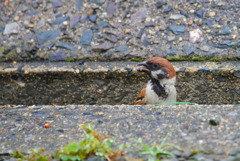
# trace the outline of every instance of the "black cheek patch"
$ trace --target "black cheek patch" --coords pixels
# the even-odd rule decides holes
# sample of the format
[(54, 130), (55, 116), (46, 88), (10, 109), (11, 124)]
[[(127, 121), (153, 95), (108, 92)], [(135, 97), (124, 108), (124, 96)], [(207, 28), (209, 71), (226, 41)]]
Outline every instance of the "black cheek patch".
[(165, 69), (161, 69), (163, 72), (163, 74), (157, 74), (158, 79), (163, 79), (168, 77), (168, 74), (166, 70)]
[(164, 74), (157, 74), (158, 79), (163, 79), (168, 77)]
[(158, 80), (154, 79), (152, 79), (151, 82), (153, 91), (160, 97), (165, 98), (169, 97), (168, 96), (164, 88), (159, 82)]

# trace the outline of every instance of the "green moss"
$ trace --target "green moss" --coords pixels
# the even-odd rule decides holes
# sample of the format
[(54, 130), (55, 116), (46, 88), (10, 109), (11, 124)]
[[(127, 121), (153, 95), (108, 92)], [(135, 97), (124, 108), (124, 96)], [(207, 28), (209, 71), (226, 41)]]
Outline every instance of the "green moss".
[(234, 50), (237, 50), (237, 46), (232, 46), (233, 51)]
[(210, 61), (216, 62), (217, 61), (221, 61), (223, 59), (221, 58), (217, 57), (215, 58), (211, 58)]
[(136, 62), (142, 62), (144, 60), (139, 58), (134, 57), (130, 60)]
[(201, 57), (194, 57), (190, 59), (193, 61), (205, 61), (205, 59)]
[(236, 57), (232, 57), (232, 60), (234, 61), (238, 61), (240, 60)]
[(8, 44), (10, 45), (7, 45), (3, 47), (2, 46), (2, 51), (5, 52), (6, 50), (7, 49), (12, 45)]
[(73, 58), (70, 58), (65, 61), (69, 62), (73, 62), (77, 61)]
[(166, 59), (170, 61), (186, 61), (187, 59), (188, 58), (180, 57), (167, 57)]

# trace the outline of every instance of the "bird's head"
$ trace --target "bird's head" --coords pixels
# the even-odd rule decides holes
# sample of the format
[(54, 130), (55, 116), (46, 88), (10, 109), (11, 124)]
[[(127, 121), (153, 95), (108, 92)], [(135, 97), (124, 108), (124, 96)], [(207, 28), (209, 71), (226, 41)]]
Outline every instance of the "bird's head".
[(163, 58), (159, 57), (154, 57), (150, 58), (145, 61), (138, 64), (136, 65), (141, 66), (143, 67), (137, 71), (144, 72), (145, 72), (153, 79), (161, 80), (162, 79), (170, 79), (176, 77), (176, 73), (174, 68), (171, 63), (167, 60)]

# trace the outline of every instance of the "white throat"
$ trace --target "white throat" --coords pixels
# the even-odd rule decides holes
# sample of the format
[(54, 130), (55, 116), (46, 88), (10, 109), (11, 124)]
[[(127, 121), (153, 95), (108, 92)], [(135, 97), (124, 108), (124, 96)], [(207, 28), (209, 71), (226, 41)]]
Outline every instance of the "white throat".
[(167, 78), (163, 79), (160, 79), (159, 82), (164, 85), (175, 85), (176, 81), (176, 77), (172, 77), (174, 78), (166, 79)]

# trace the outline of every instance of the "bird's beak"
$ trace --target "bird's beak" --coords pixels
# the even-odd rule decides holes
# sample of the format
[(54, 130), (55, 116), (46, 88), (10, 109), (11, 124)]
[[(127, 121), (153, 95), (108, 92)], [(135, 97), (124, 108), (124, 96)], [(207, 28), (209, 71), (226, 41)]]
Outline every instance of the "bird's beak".
[(149, 66), (145, 60), (144, 62), (142, 62), (136, 65), (138, 66), (142, 66), (142, 68), (138, 69), (138, 71), (143, 72), (147, 72), (148, 73), (150, 71)]

